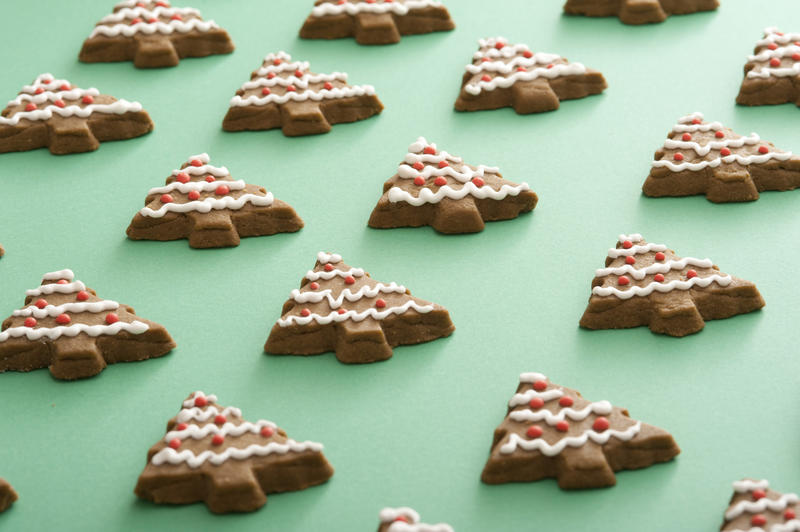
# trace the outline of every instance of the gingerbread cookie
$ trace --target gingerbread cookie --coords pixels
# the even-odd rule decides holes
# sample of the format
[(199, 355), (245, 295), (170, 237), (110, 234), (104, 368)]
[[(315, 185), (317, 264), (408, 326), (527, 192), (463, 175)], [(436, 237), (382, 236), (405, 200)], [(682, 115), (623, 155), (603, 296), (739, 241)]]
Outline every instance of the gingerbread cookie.
[(33, 84), (24, 86), (17, 97), (9, 102), (0, 115), (0, 153), (23, 151), (46, 147), (54, 154), (78, 153), (96, 150), (100, 142), (134, 138), (152, 131), (153, 124), (148, 114), (139, 102), (130, 102), (99, 93), (96, 88), (82, 89), (75, 87), (68, 80), (56, 79), (52, 74), (46, 73), (37, 77)]
[(399, 42), (402, 35), (410, 35), (453, 30), (455, 26), (445, 6), (436, 0), (315, 0), (315, 6), (300, 31), (300, 37), (310, 39), (334, 39), (354, 36), (358, 43), (363, 45), (390, 44)]
[(708, 200), (715, 202), (736, 202), (758, 200), (760, 191), (771, 190), (787, 191), (800, 187), (800, 156), (776, 149), (773, 144), (762, 140), (755, 132), (747, 136), (738, 135), (718, 122), (704, 123), (702, 113), (694, 113), (680, 119), (673, 128), (664, 146), (656, 152), (650, 175), (644, 183), (643, 190), (645, 195), (655, 197), (705, 194)]
[(13, 503), (18, 499), (18, 495), (10, 484), (2, 478), (0, 478), (0, 514), (10, 508)]
[(342, 363), (368, 363), (387, 359), (392, 356), (392, 347), (426, 342), (450, 335), (455, 329), (445, 308), (413, 297), (405, 287), (394, 282), (387, 284), (373, 280), (363, 269), (347, 266), (339, 255), (319, 252), (314, 270), (308, 272), (302, 280), (300, 289), (292, 290), (290, 299), (283, 305), (282, 316), (272, 328), (265, 346), (266, 353), (284, 355), (310, 355), (333, 351)]
[(467, 65), (460, 93), (455, 105), (456, 111), (474, 111), (513, 107), (518, 114), (538, 113), (558, 109), (562, 100), (576, 99), (600, 93), (608, 86), (602, 74), (579, 63), (571, 63), (561, 56), (540, 52), (534, 53), (524, 44), (511, 45), (502, 37), (479, 40), (479, 51), (474, 54), (472, 64)]
[(347, 84), (347, 74), (339, 72), (328, 74), (317, 74), (309, 72), (309, 62), (293, 62), (290, 55), (284, 52), (267, 55), (261, 68), (252, 73), (251, 80), (242, 85), (230, 102), (230, 108), (223, 122), (223, 129), (227, 131), (264, 130), (281, 128), (285, 136), (297, 136), (326, 133), (330, 131), (332, 125), (363, 120), (379, 113), (384, 109), (375, 92), (374, 86), (366, 85), (351, 86)]
[(532, 211), (539, 200), (527, 183), (517, 184), (503, 179), (498, 168), (481, 165), (475, 167), (464, 163), (462, 159), (438, 150), (435, 144), (430, 144), (421, 136), (417, 141), (409, 146), (409, 152), (398, 168), (397, 173), (384, 184), (384, 192), (369, 220), (369, 226), (377, 228), (414, 227), (429, 225), (442, 233), (467, 233), (483, 231), (485, 221), (495, 221), (516, 218), (520, 213)]
[(539, 373), (522, 373), (516, 394), (510, 399), (507, 417), (495, 431), (490, 456), (481, 476), (482, 481), (489, 484), (537, 481), (546, 478), (556, 478), (561, 489), (600, 488), (616, 484), (615, 471), (638, 469), (673, 459), (680, 451), (672, 436), (664, 430), (630, 418), (627, 410), (613, 406), (609, 401), (589, 402), (577, 391), (551, 383), (546, 376)]
[(798, 505), (800, 498), (795, 493), (783, 494), (769, 489), (769, 483), (765, 480), (744, 479), (733, 483), (734, 492), (727, 510), (724, 515), (724, 521), (720, 531), (739, 532), (790, 532), (800, 530), (800, 520), (797, 516), (800, 511)]
[(248, 512), (257, 510), (265, 504), (267, 494), (301, 490), (326, 482), (333, 474), (333, 469), (322, 453), (322, 444), (309, 441), (298, 442), (288, 437), (285, 431), (271, 421), (259, 420), (253, 423), (245, 420), (239, 408), (218, 406), (216, 396), (196, 391), (185, 400), (179, 413), (167, 423), (167, 432), (164, 438), (149, 449), (146, 467), (138, 480), (135, 490), (137, 497), (159, 504), (184, 504), (204, 502), (213, 513)]
[(718, 0), (567, 0), (564, 6), (564, 12), (569, 15), (582, 15), (592, 17), (603, 17), (618, 16), (622, 23), (634, 25), (663, 22), (669, 15), (679, 15), (716, 10), (719, 6)]
[(800, 33), (781, 33), (777, 28), (769, 27), (764, 30), (764, 38), (756, 43), (754, 54), (749, 56), (744, 68), (745, 76), (736, 100), (737, 104), (750, 106), (792, 103), (800, 106), (800, 60)]
[(379, 515), (380, 521), (378, 532), (454, 532), (452, 526), (445, 524), (428, 525), (424, 523), (420, 523), (420, 517), (418, 513), (412, 509), (407, 507), (399, 508), (386, 508), (382, 509)]
[(137, 68), (171, 67), (178, 65), (180, 59), (190, 57), (203, 57), (215, 54), (226, 54), (234, 51), (234, 46), (227, 32), (212, 21), (204, 21), (199, 11), (192, 8), (172, 8), (169, 2), (162, 0), (126, 0), (116, 5), (113, 13), (101, 19), (84, 43), (79, 56), (80, 61), (89, 63), (104, 62), (132, 61)]
[(44, 274), (41, 287), (26, 291), (25, 306), (3, 322), (0, 334), (0, 371), (28, 371), (48, 367), (55, 378), (69, 380), (94, 376), (102, 371), (108, 364), (143, 360), (163, 356), (176, 346), (174, 342), (163, 326), (135, 315), (132, 307), (113, 301), (100, 299), (93, 290), (74, 278), (72, 270), (63, 270)]
[(681, 258), (664, 245), (646, 243), (641, 234), (620, 235), (616, 248), (609, 249), (605, 263), (606, 267), (596, 271), (588, 306), (580, 322), (580, 326), (589, 329), (615, 329), (648, 326), (653, 332), (680, 337), (700, 331), (705, 325), (705, 320), (723, 319), (760, 309), (765, 304), (755, 284), (721, 272), (709, 259)]
[(135, 240), (155, 240), (164, 241), (188, 238), (190, 246), (196, 248), (210, 248), (239, 245), (241, 237), (272, 235), (281, 232), (297, 232), (304, 224), (291, 206), (274, 198), (272, 194), (261, 187), (233, 179), (226, 167), (210, 166), (208, 154), (203, 153), (190, 158), (166, 180), (166, 186), (151, 189), (145, 201), (146, 206), (136, 214), (127, 230), (128, 237)]
[(4, 256), (5, 252), (5, 251), (2, 245), (0, 245), (0, 257)]

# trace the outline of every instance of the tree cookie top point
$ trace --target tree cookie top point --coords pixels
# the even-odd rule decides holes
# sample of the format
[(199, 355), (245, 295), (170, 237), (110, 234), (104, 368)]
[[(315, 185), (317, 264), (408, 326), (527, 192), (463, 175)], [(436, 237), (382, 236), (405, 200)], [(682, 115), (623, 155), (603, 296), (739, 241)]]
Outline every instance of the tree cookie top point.
[[(443, 523), (431, 525), (420, 523), (420, 515), (410, 507), (388, 508), (381, 509), (379, 515), (381, 526), (380, 530), (384, 530), (387, 532), (453, 532), (453, 528), (449, 525)], [(382, 528), (387, 525), (388, 523), (388, 527)]]

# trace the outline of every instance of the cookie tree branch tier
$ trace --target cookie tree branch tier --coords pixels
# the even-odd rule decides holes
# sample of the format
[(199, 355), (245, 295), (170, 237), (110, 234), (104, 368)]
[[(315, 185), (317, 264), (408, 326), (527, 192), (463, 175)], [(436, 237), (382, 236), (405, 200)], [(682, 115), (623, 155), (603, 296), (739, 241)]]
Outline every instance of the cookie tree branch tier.
[(409, 152), (398, 168), (397, 173), (384, 184), (384, 192), (369, 220), (369, 226), (377, 228), (414, 227), (430, 225), (442, 233), (469, 233), (483, 230), (485, 221), (507, 220), (534, 209), (539, 199), (527, 183), (517, 184), (503, 179), (498, 168), (481, 165), (477, 167), (466, 164), (459, 158), (438, 150), (435, 144), (430, 144), (421, 136), (416, 142), (410, 145)]
[(800, 106), (800, 33), (781, 33), (777, 28), (771, 27), (764, 30), (764, 37), (756, 43), (754, 54), (749, 56), (744, 68), (745, 76), (736, 100), (738, 104), (750, 106), (792, 103)]
[(798, 516), (800, 498), (795, 493), (783, 494), (769, 489), (769, 483), (765, 480), (744, 479), (733, 483), (734, 494), (724, 515), (724, 521), (720, 531), (725, 532), (790, 532), (800, 530), (800, 520)]
[(213, 513), (246, 512), (257, 510), (265, 504), (267, 494), (300, 490), (326, 482), (333, 474), (333, 469), (322, 453), (322, 444), (309, 441), (298, 442), (288, 437), (285, 431), (268, 420), (246, 421), (238, 408), (218, 406), (216, 396), (197, 391), (184, 401), (179, 414), (168, 422), (166, 435), (148, 451), (147, 464), (136, 485), (135, 492), (140, 498), (160, 504), (184, 504), (204, 502)]
[(54, 78), (53, 74), (45, 73), (37, 77), (33, 84), (24, 86), (17, 97), (9, 102), (0, 115), (0, 153), (23, 151), (46, 147), (54, 154), (76, 153), (96, 150), (103, 141), (131, 139), (150, 132), (154, 126), (148, 114), (139, 102), (130, 102), (99, 93), (96, 88), (82, 89), (75, 87), (68, 80)]
[(309, 71), (309, 63), (292, 61), (291, 56), (283, 51), (267, 55), (261, 68), (252, 73), (251, 80), (242, 85), (230, 102), (230, 108), (223, 122), (223, 129), (227, 131), (262, 130), (281, 128), (285, 136), (297, 136), (326, 133), (330, 131), (332, 125), (363, 120), (380, 113), (384, 108), (371, 85), (360, 85), (352, 86), (347, 84), (347, 74), (339, 72), (328, 74), (316, 74)]
[(719, 6), (718, 0), (567, 0), (564, 6), (564, 12), (569, 15), (582, 15), (592, 17), (601, 17), (618, 16), (622, 23), (636, 25), (651, 23), (659, 23), (665, 21), (668, 16), (688, 14), (704, 11), (716, 10)]
[(386, 508), (382, 509), (379, 515), (380, 521), (378, 532), (454, 532), (451, 526), (443, 523), (432, 525), (421, 523), (419, 514), (413, 509), (405, 507), (399, 508)]
[(767, 190), (790, 191), (800, 186), (800, 157), (777, 149), (754, 133), (747, 136), (740, 136), (718, 122), (704, 123), (702, 113), (694, 113), (680, 119), (673, 128), (663, 147), (656, 152), (650, 173), (643, 186), (644, 195), (655, 197), (705, 194), (708, 200), (715, 202), (728, 202), (751, 201), (759, 198), (759, 192)]
[(212, 21), (204, 21), (199, 11), (192, 8), (174, 8), (166, 1), (127, 0), (116, 4), (113, 13), (101, 19), (84, 43), (79, 56), (80, 61), (91, 63), (102, 62), (133, 61), (135, 66), (141, 68), (168, 67), (176, 66), (182, 58), (231, 53), (235, 48), (227, 32)]
[(300, 32), (300, 37), (310, 39), (335, 39), (353, 36), (360, 45), (399, 43), (402, 35), (410, 35), (453, 30), (455, 26), (446, 8), (440, 1), (431, 0), (316, 0), (315, 5)]
[(265, 351), (271, 354), (314, 355), (334, 350), (339, 361), (346, 363), (369, 363), (391, 358), (393, 346), (421, 343), (448, 336), (455, 330), (447, 310), (439, 305), (412, 297), (407, 288), (394, 282), (387, 284), (373, 280), (363, 269), (347, 266), (339, 255), (320, 252), (314, 270), (308, 272), (302, 280), (300, 289), (293, 290), (289, 300), (284, 304), (281, 317), (273, 327), (265, 346)]
[(518, 114), (536, 113), (559, 109), (561, 100), (575, 99), (601, 93), (608, 86), (602, 74), (579, 63), (571, 63), (559, 55), (541, 52), (534, 53), (524, 44), (511, 45), (503, 37), (479, 40), (479, 51), (474, 54), (472, 64), (467, 65), (460, 93), (455, 105), (456, 111), (474, 111), (513, 107)]
[(238, 245), (241, 237), (272, 235), (281, 232), (295, 232), (303, 228), (303, 223), (291, 206), (274, 198), (272, 194), (261, 187), (233, 179), (226, 167), (210, 166), (208, 154), (203, 153), (192, 157), (178, 169), (174, 170), (164, 186), (151, 189), (145, 201), (145, 207), (136, 214), (127, 230), (128, 237), (135, 240), (159, 240), (163, 241), (187, 238), (193, 248), (209, 248)]
[(94, 291), (75, 279), (71, 269), (44, 274), (41, 287), (26, 291), (25, 306), (3, 322), (0, 334), (0, 371), (27, 371), (47, 367), (55, 378), (69, 380), (94, 376), (102, 371), (108, 364), (143, 360), (163, 356), (176, 346), (174, 342), (163, 326), (135, 315), (132, 307), (113, 301), (100, 299)]
[(727, 318), (762, 308), (765, 304), (754, 283), (722, 273), (709, 259), (681, 258), (664, 245), (646, 243), (641, 234), (620, 235), (616, 248), (609, 249), (605, 267), (596, 271), (588, 306), (580, 322), (581, 327), (592, 329), (615, 329), (648, 326), (653, 332), (681, 337), (700, 331), (708, 320)]
[(0, 513), (1, 513), (9, 509), (14, 502), (18, 499), (18, 495), (9, 483), (2, 478), (0, 478)]
[(627, 410), (613, 406), (607, 401), (589, 402), (577, 391), (551, 383), (544, 375), (537, 373), (522, 373), (516, 394), (510, 399), (507, 417), (495, 431), (490, 457), (480, 479), (489, 484), (537, 481), (546, 478), (556, 478), (561, 489), (600, 488), (616, 484), (615, 471), (637, 469), (673, 459), (680, 451), (672, 436), (663, 430), (630, 418)]

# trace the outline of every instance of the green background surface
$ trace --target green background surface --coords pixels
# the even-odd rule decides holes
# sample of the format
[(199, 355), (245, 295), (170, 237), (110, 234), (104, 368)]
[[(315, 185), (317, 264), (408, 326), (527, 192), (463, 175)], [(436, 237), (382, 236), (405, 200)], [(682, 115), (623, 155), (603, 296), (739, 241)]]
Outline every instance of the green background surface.
[[(746, 58), (766, 25), (800, 30), (796, 0), (725, 0), (717, 12), (671, 18), (663, 24), (632, 28), (610, 19), (563, 18), (560, 0), (448, 1), (457, 31), (405, 38), (399, 46), (363, 47), (352, 41), (300, 41), (296, 36), (312, 1), (195, 0), (191, 3), (228, 30), (237, 46), (234, 54), (182, 61), (176, 69), (138, 70), (130, 64), (78, 64), (79, 47), (97, 19), (110, 12), (113, 1), (4, 2), (0, 91), (8, 100), (42, 71), (144, 105), (157, 125), (152, 135), (103, 145), (95, 153), (56, 157), (45, 151), (0, 155), (0, 240), (8, 252), (0, 262), (0, 316), (11, 315), (44, 272), (69, 267), (102, 297), (132, 304), (140, 315), (166, 325), (179, 347), (162, 359), (108, 367), (99, 377), (73, 383), (56, 382), (47, 371), (0, 374), (0, 471), (20, 492), (20, 501), (0, 519), (0, 530), (138, 530), (213, 529), (350, 532), (375, 530), (382, 506), (412, 505), (429, 522), (450, 522), (458, 532), (532, 530), (641, 532), (717, 530), (731, 492), (730, 482), (745, 476), (767, 478), (780, 491), (800, 490), (797, 280), (800, 192), (766, 193), (755, 203), (715, 205), (701, 198), (647, 200), (639, 193), (653, 155), (678, 117), (698, 110), (743, 134), (755, 131), (781, 148), (800, 150), (800, 112), (792, 105), (743, 109), (734, 105)], [(248, 515), (213, 516), (201, 503), (177, 508), (138, 502), (132, 491), (150, 448), (187, 395), (197, 389), (217, 394), (221, 404), (240, 406), (246, 418), (274, 420), (295, 439), (321, 441), (336, 472), (329, 484), (296, 493), (271, 496), (266, 507)], [(684, 451), (673, 463), (619, 474), (616, 488), (563, 493), (554, 481), (489, 487), (478, 481), (493, 436), (522, 371), (538, 371), (594, 400), (608, 399), (640, 420), (669, 429)], [(415, 295), (447, 306), (458, 329), (452, 337), (398, 350), (388, 362), (359, 366), (340, 365), (332, 354), (306, 358), (265, 356), (262, 346), (283, 302), (321, 250), (332, 250), (380, 280), (404, 283)], [(686, 256), (711, 257), (724, 271), (756, 282), (768, 304), (763, 311), (711, 323), (699, 334), (681, 339), (653, 335), (646, 329), (590, 332), (577, 328), (589, 294), (593, 273), (620, 232), (637, 232)], [(429, 228), (380, 231), (365, 226), (383, 184), (419, 134), (469, 162), (498, 165), (509, 180), (528, 182), (541, 198), (535, 212), (467, 236), (441, 236)], [(307, 224), (300, 233), (245, 239), (237, 249), (191, 250), (186, 242), (132, 242), (124, 231), (146, 194), (189, 156), (203, 151), (239, 179), (262, 185), (295, 207)], [(230, 134), (220, 130), (229, 99), (267, 52), (284, 49), (319, 72), (346, 71), (354, 84), (373, 84), (387, 109), (381, 115), (320, 136), (286, 139), (279, 131)], [(603, 95), (565, 103), (558, 112), (520, 117), (511, 110), (457, 114), (452, 109), (463, 71), (481, 38), (498, 34), (603, 71), (610, 86)]]

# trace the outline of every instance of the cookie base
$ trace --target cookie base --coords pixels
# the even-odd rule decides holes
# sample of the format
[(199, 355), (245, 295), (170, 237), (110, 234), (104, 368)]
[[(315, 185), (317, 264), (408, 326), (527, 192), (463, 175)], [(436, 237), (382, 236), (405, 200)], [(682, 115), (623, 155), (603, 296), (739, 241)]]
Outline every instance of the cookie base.
[[(798, 77), (779, 77), (771, 76), (767, 78), (751, 78), (745, 77), (743, 81), (736, 99), (736, 104), (748, 106), (775, 105), (790, 103), (800, 106), (800, 89), (798, 85)], [(756, 66), (752, 63), (747, 63), (745, 67), (745, 75)]]
[(664, 22), (669, 15), (678, 15), (715, 10), (720, 6), (718, 0), (567, 0), (564, 9), (566, 15), (579, 15), (591, 17), (601, 17), (618, 16), (621, 22), (631, 25), (637, 25)]
[(8, 482), (1, 478), (0, 479), (0, 513), (1, 513), (9, 509), (16, 500), (18, 500), (18, 496), (16, 492)]

